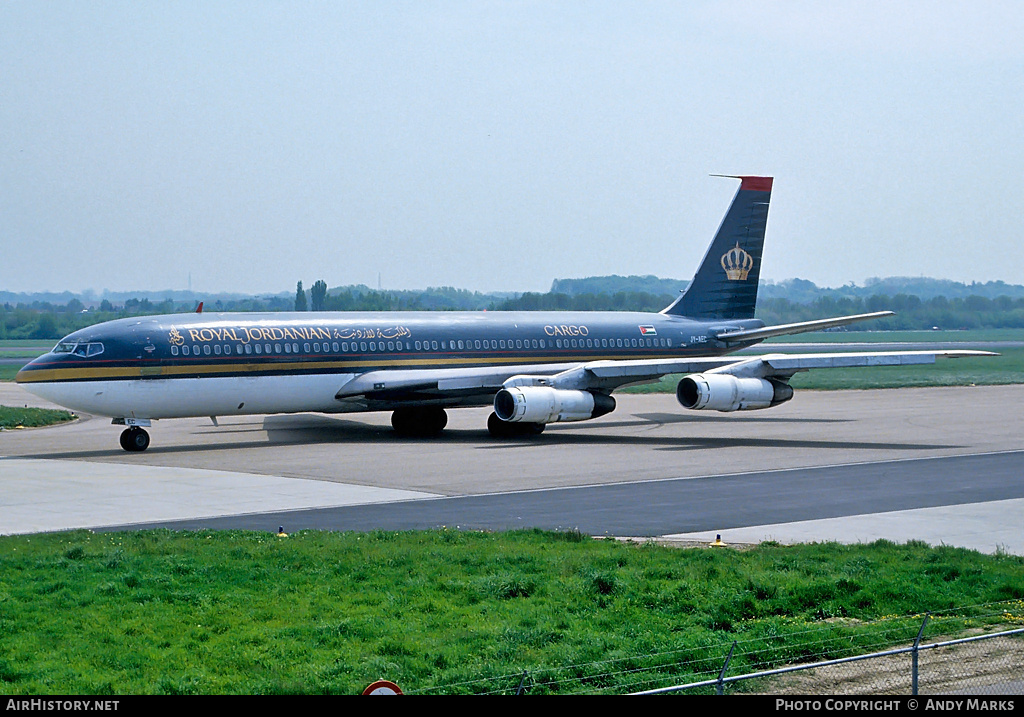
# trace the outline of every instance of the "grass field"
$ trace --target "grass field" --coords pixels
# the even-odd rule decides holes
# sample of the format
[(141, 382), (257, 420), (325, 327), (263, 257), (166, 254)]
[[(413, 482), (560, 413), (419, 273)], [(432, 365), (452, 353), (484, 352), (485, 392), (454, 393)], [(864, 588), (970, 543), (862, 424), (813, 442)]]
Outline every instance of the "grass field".
[(867, 342), (871, 343), (888, 342), (976, 342), (999, 341), (1024, 341), (1024, 329), (972, 329), (966, 330), (866, 331), (824, 331), (778, 337), (768, 339), (765, 343), (844, 343)]
[(40, 352), (46, 352), (56, 344), (56, 340), (26, 339), (20, 340), (2, 339), (0, 342), (0, 353), (12, 350), (23, 349), (40, 350)]
[[(588, 538), (579, 534), (530, 531), (495, 534), (442, 530), (410, 533), (299, 533), (286, 538), (247, 532), (145, 532), (94, 534), (86, 532), (0, 537), (0, 692), (7, 694), (260, 693), (355, 693), (382, 676), (414, 691), (479, 692), (513, 689), (524, 669), (531, 672), (531, 692), (623, 691), (636, 680), (629, 668), (650, 669), (662, 679), (686, 679), (677, 651), (715, 647), (715, 660), (733, 639), (743, 642), (745, 652), (730, 669), (734, 674), (781, 661), (795, 661), (876, 644), (888, 618), (934, 612), (927, 636), (958, 633), (994, 621), (1003, 624), (1024, 621), (1024, 558), (920, 544), (761, 546), (750, 550), (670, 548)], [(920, 621), (908, 621), (905, 640), (912, 640)], [(959, 610), (956, 620), (940, 615), (957, 606), (980, 606)]]
[(48, 348), (41, 350), (39, 348), (27, 347), (19, 348), (8, 348), (6, 349), (0, 348), (0, 358), (16, 359), (33, 359), (47, 352)]
[(37, 408), (24, 408), (0, 406), (0, 429), (8, 429), (38, 427), (69, 421), (75, 418), (74, 414), (68, 411)]

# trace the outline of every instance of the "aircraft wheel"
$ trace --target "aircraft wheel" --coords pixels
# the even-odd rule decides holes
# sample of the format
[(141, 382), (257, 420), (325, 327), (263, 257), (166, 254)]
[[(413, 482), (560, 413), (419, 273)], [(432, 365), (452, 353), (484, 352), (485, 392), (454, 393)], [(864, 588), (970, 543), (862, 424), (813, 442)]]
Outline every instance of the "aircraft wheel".
[(412, 409), (398, 409), (393, 412), (391, 422), (393, 428), (398, 435), (405, 436), (412, 435), (415, 421), (412, 415)]
[(487, 428), (490, 435), (496, 438), (503, 438), (509, 436), (508, 427), (512, 425), (499, 419), (496, 413), (492, 412), (489, 416), (487, 422)]
[(427, 435), (438, 435), (443, 431), (447, 424), (447, 414), (445, 410), (438, 408), (426, 408), (425, 414), (424, 426), (428, 432)]
[(125, 451), (132, 452), (141, 452), (146, 450), (150, 444), (150, 438), (148, 432), (139, 427), (135, 426), (124, 430), (120, 437), (120, 445)]

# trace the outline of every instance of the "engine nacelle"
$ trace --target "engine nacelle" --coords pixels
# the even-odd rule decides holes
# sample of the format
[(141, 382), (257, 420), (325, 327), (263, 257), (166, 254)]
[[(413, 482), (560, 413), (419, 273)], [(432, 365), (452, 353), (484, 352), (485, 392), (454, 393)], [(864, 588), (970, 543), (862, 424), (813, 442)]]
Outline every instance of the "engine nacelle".
[(503, 421), (545, 424), (554, 422), (577, 421), (588, 420), (611, 412), (615, 407), (615, 400), (610, 396), (579, 390), (556, 389), (545, 386), (516, 386), (501, 389), (495, 396), (494, 405), (495, 414)]
[(780, 404), (792, 398), (793, 388), (784, 382), (758, 378), (740, 378), (726, 374), (712, 374), (688, 374), (678, 384), (676, 393), (678, 401), (686, 408), (696, 410), (707, 409), (725, 412), (766, 408)]

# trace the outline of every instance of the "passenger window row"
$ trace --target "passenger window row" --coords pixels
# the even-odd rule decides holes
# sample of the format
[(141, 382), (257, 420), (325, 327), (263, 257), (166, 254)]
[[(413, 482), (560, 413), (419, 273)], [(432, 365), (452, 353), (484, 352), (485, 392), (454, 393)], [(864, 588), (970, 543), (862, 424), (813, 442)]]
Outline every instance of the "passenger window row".
[[(308, 354), (422, 351), (453, 351), (566, 348), (670, 348), (674, 345), (670, 338), (654, 337), (625, 339), (559, 339), (552, 340), (538, 339), (498, 339), (439, 341), (404, 341), (318, 342), (302, 344), (302, 352)], [(214, 344), (171, 346), (172, 356), (249, 355), (267, 355), (300, 354), (300, 346), (297, 342), (285, 343)], [(81, 356), (73, 345), (71, 350), (58, 351), (66, 344), (60, 344), (53, 352), (72, 352)], [(97, 353), (103, 352), (102, 344), (87, 344), (99, 347)]]

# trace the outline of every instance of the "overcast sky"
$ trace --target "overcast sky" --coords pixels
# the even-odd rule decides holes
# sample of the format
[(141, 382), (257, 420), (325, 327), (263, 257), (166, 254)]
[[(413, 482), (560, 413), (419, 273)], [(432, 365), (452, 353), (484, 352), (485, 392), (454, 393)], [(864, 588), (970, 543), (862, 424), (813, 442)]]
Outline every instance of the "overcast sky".
[(331, 286), (358, 283), (397, 289), (448, 285), (475, 290), (546, 291), (553, 279), (618, 273), (690, 279), (738, 185), (710, 173), (774, 175), (762, 279), (806, 278), (827, 287), (896, 275), (1023, 283), (1024, 10), (1019, 2), (745, 2), (298, 2), (56, 2), (5, 0), (0, 10), (0, 291), (188, 288), (200, 291), (281, 292), (322, 278)]

